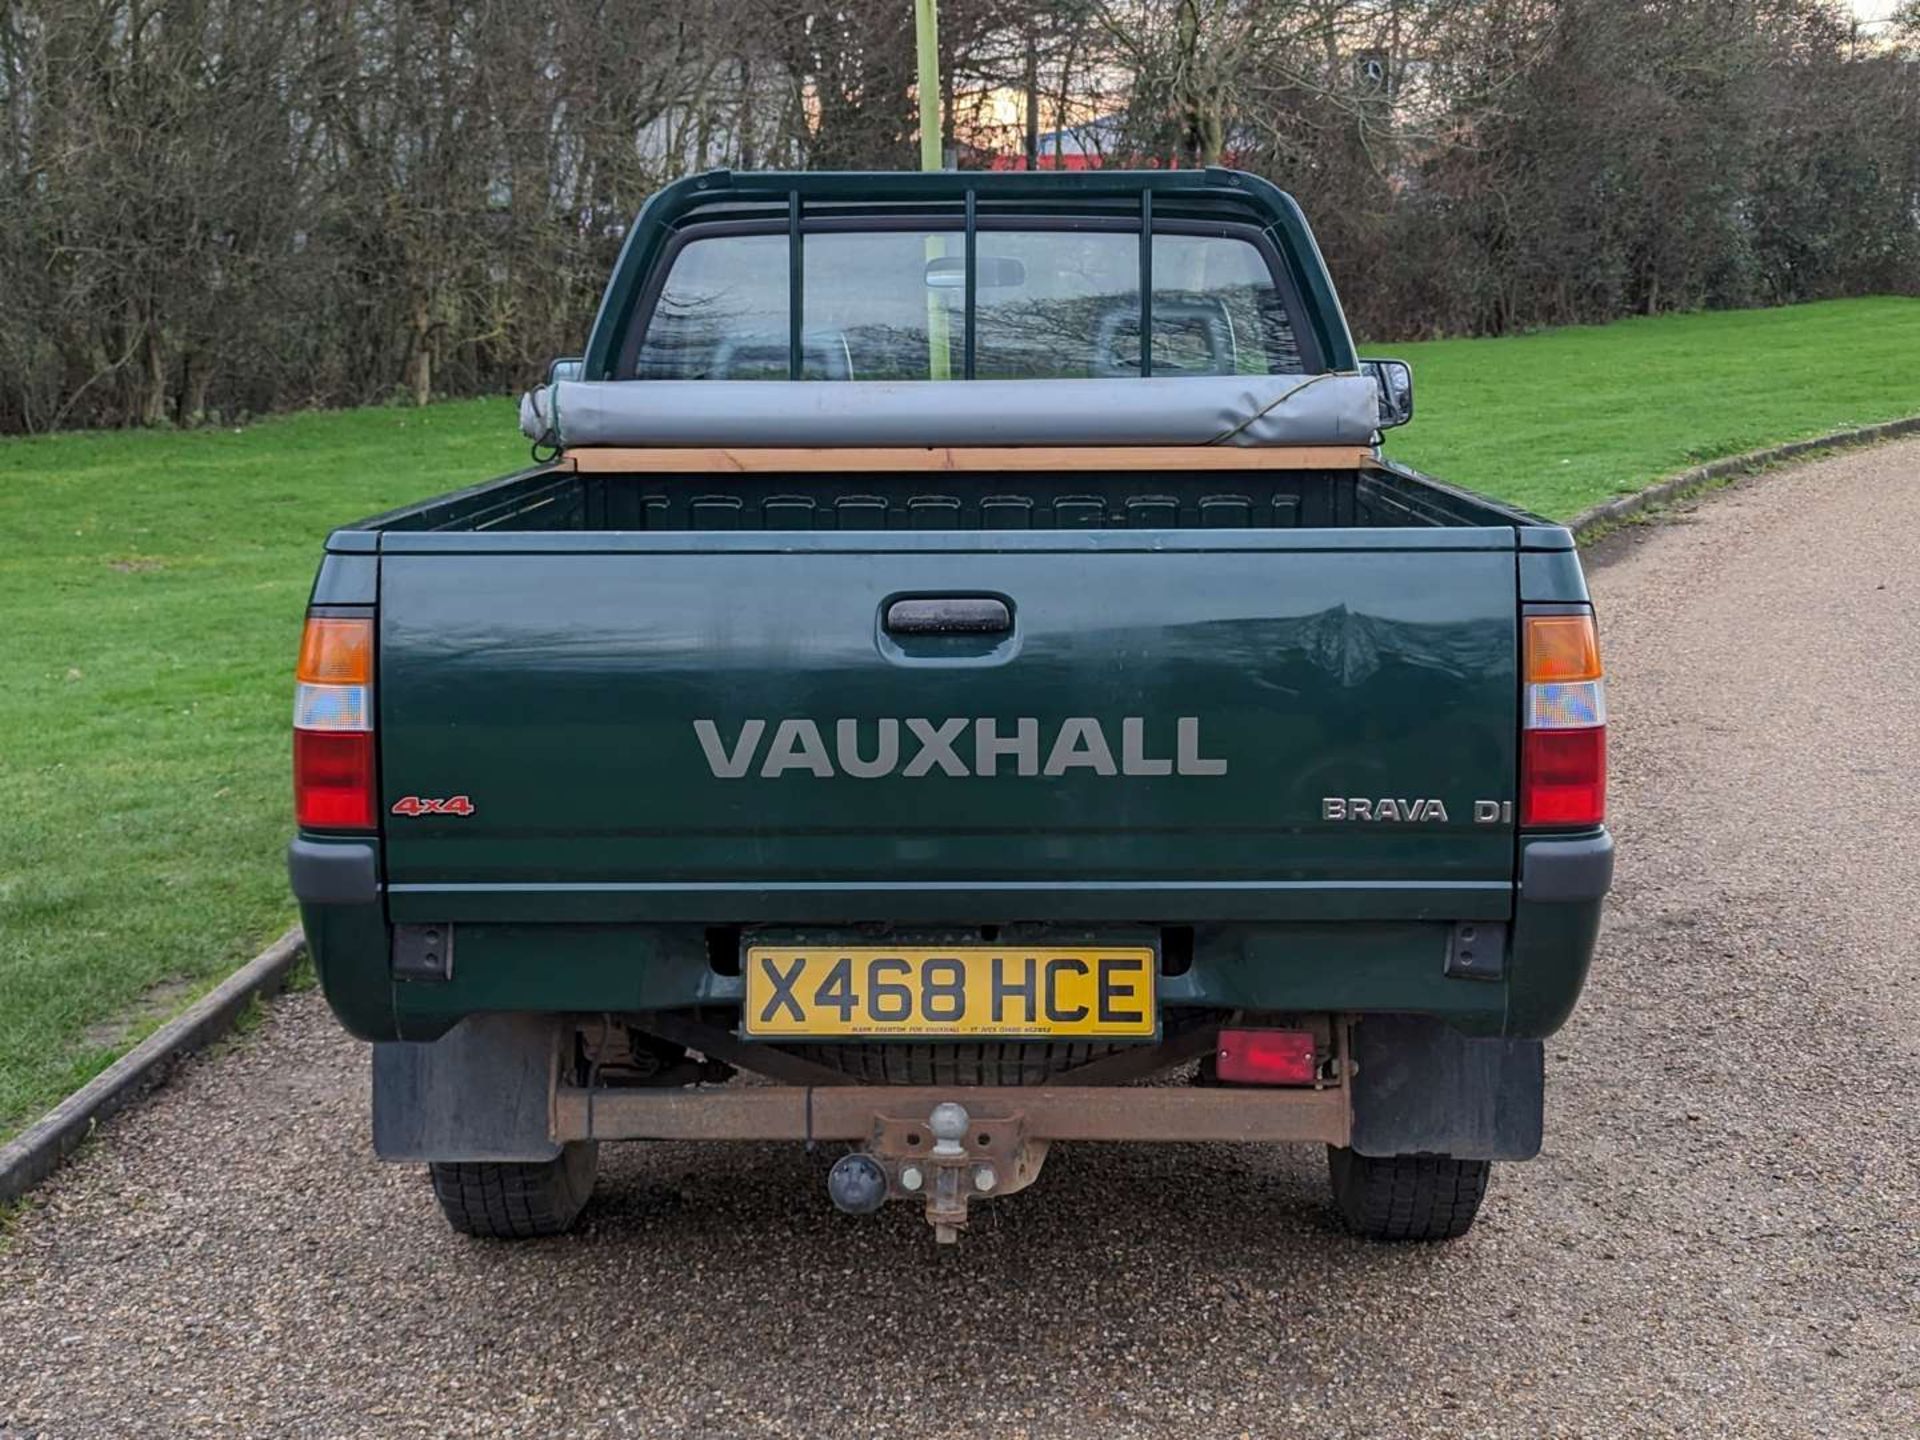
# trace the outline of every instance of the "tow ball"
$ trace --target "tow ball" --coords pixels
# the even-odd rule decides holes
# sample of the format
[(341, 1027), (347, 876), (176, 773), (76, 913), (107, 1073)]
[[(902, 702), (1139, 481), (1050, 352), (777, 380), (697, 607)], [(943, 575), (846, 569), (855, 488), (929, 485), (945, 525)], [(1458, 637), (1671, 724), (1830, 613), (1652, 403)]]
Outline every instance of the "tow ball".
[(937, 1243), (952, 1244), (968, 1222), (970, 1201), (1015, 1193), (1036, 1179), (1046, 1154), (1047, 1141), (1026, 1138), (1023, 1117), (1017, 1114), (973, 1115), (957, 1101), (941, 1101), (923, 1120), (876, 1116), (867, 1145), (838, 1159), (828, 1177), (828, 1194), (836, 1207), (850, 1214), (873, 1214), (889, 1199), (922, 1198)]

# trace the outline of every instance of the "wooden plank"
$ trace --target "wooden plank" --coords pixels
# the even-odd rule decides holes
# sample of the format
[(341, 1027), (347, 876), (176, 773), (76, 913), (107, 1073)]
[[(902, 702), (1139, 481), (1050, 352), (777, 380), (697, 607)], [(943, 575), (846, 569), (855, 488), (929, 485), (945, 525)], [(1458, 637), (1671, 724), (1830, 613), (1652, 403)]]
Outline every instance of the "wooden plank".
[(688, 473), (921, 472), (1239, 470), (1358, 469), (1372, 462), (1371, 448), (1358, 446), (1244, 447), (1214, 446), (1170, 446), (1164, 447), (728, 448), (582, 448), (569, 451), (558, 463), (581, 473)]

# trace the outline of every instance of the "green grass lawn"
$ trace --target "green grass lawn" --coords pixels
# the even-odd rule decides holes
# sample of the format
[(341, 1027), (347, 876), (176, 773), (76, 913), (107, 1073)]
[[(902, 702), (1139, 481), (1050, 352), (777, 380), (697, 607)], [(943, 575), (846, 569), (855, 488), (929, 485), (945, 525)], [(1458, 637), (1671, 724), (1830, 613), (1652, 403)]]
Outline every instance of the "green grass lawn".
[(493, 401), (283, 418), (238, 432), (80, 434), (0, 442), (0, 1137), (11, 1132), (256, 951), (294, 918), (280, 855), (290, 831), (289, 738), (291, 666), (322, 537), (335, 524), (516, 466), (527, 456), (508, 403)]
[[(293, 919), (280, 858), (289, 831), (288, 732), (293, 651), (322, 536), (333, 525), (518, 466), (527, 454), (508, 401), (286, 417), (237, 432), (81, 434), (0, 442), (0, 1137), (14, 1130), (249, 956)], [(1557, 517), (1707, 458), (1920, 410), (1920, 300), (1872, 300), (1763, 312), (1666, 318), (1500, 340), (1369, 347), (1414, 361), (1422, 419), (1393, 437), (1391, 452), (1422, 468)]]
[(1763, 310), (1633, 319), (1602, 327), (1576, 327), (1508, 338), (1362, 346), (1364, 353), (1402, 356), (1414, 365), (1417, 419), (1389, 436), (1386, 453), (1432, 474), (1512, 501), (1552, 518), (1565, 519), (1601, 500), (1707, 461), (1785, 441), (1920, 413), (1920, 299), (1888, 297)]

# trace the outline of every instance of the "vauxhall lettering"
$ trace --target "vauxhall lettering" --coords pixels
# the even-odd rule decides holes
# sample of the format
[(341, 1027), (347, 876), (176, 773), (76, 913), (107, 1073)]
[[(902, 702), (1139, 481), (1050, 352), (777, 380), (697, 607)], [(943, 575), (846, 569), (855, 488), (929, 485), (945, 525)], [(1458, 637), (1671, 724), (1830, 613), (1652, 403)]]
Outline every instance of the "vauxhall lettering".
[(692, 721), (693, 732), (711, 774), (718, 779), (803, 777), (869, 780), (895, 776), (912, 780), (935, 775), (958, 778), (1061, 777), (1082, 772), (1096, 777), (1221, 776), (1229, 772), (1226, 758), (1207, 754), (1199, 716), (1156, 721), (1131, 715), (1114, 722), (1080, 715), (1049, 723), (1031, 716), (1006, 719), (983, 717), (840, 719), (822, 722), (800, 717), (747, 719), (728, 734), (710, 717)]

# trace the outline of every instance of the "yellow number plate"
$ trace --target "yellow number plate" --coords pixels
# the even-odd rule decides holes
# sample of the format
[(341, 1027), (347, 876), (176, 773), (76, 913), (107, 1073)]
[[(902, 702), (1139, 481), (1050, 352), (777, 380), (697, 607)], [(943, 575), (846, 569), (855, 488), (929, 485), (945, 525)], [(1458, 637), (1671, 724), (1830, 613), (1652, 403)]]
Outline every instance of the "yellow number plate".
[(1085, 1036), (1150, 1037), (1157, 1031), (1154, 985), (1155, 955), (1148, 947), (1042, 949), (989, 946), (912, 948), (797, 946), (749, 946), (746, 965), (745, 1034), (758, 1037), (928, 1036)]

